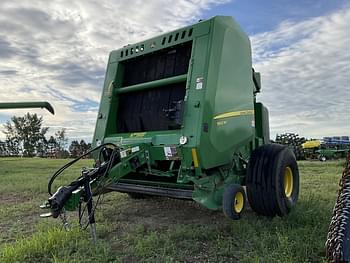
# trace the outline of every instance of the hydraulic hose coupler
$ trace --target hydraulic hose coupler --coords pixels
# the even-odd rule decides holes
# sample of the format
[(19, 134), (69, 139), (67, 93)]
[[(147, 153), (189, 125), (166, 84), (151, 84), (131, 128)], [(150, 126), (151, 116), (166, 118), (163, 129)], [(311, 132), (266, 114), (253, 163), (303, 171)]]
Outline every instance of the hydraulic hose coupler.
[(52, 214), (53, 218), (57, 218), (59, 215), (66, 202), (70, 197), (72, 195), (72, 191), (73, 191), (72, 187), (62, 186), (58, 188), (58, 189), (54, 194), (54, 195), (49, 198), (48, 201), (50, 205), (51, 211), (52, 209)]

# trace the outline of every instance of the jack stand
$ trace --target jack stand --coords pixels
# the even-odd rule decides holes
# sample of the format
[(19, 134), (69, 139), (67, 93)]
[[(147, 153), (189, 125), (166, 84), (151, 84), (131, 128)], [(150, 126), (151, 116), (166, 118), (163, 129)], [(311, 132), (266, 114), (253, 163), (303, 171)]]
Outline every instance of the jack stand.
[(61, 219), (63, 226), (66, 231), (69, 231), (70, 229), (70, 227), (67, 219), (67, 215), (65, 209), (63, 208), (59, 216)]
[(91, 230), (92, 239), (94, 243), (95, 244), (97, 240), (96, 231), (95, 219), (93, 206), (92, 199), (92, 195), (90, 183), (90, 177), (88, 173), (84, 171), (83, 174), (85, 180), (84, 181), (85, 202), (87, 203), (88, 217), (89, 222)]

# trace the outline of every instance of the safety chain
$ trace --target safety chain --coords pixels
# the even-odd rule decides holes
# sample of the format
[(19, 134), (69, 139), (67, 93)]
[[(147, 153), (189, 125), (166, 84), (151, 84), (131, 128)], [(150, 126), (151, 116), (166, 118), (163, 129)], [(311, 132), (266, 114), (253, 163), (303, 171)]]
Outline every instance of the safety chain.
[(62, 222), (63, 226), (66, 231), (69, 231), (70, 229), (70, 228), (67, 218), (66, 210), (63, 208), (59, 216)]
[[(349, 252), (345, 249), (350, 249), (349, 232), (348, 228), (350, 228), (350, 150), (347, 159), (346, 165), (339, 183), (340, 188), (338, 194), (337, 200), (333, 210), (333, 214), (329, 228), (326, 244), (326, 256), (329, 262), (339, 263), (337, 262), (349, 262)], [(343, 255), (345, 251), (347, 255)]]

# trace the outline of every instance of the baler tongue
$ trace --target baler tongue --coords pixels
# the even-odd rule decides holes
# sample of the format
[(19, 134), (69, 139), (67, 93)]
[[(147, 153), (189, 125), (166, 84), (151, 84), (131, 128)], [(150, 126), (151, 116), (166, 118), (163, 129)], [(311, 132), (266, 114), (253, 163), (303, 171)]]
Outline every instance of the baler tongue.
[(47, 212), (47, 213), (40, 214), (40, 216), (41, 218), (45, 218), (52, 217), (53, 214), (51, 212)]
[(327, 259), (331, 262), (350, 262), (350, 152), (349, 152), (346, 165), (341, 179), (339, 184), (340, 186), (336, 203), (333, 212), (326, 243), (326, 247)]

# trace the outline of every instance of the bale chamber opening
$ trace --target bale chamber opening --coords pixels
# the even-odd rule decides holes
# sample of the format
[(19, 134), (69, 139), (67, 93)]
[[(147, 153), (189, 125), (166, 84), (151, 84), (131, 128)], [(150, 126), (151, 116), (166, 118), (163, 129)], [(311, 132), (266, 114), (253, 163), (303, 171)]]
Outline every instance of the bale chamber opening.
[(122, 89), (125, 88), (146, 83), (153, 83), (159, 80), (170, 80), (153, 88), (141, 88), (135, 91), (120, 94), (117, 112), (117, 131), (120, 133), (171, 130), (180, 129), (182, 124), (182, 117), (183, 105), (186, 89), (186, 78), (179, 81), (170, 81), (171, 78), (187, 74), (191, 55), (192, 41), (167, 48), (122, 62), (124, 69)]

